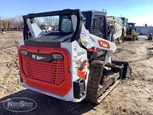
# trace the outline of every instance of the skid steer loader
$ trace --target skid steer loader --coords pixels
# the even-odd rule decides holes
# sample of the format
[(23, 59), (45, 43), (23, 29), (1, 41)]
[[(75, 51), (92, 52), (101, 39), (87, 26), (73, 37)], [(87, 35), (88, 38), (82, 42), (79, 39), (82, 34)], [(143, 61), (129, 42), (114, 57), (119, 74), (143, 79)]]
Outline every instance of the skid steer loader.
[[(116, 49), (116, 44), (108, 40), (106, 18), (106, 13), (99, 11), (86, 11), (82, 12), (78, 9), (64, 9), (64, 10), (24, 15), (23, 17), (24, 23), (24, 29), (23, 33), (24, 39), (19, 41), (18, 55), (22, 86), (31, 90), (51, 96), (62, 100), (75, 102), (79, 102), (85, 99), (93, 103), (98, 104), (106, 97), (121, 80), (131, 74), (131, 69), (128, 62), (120, 61), (112, 61), (111, 56)], [(36, 23), (35, 18), (41, 17), (45, 17), (47, 16), (56, 16), (58, 19), (58, 30), (47, 33), (43, 32)]]

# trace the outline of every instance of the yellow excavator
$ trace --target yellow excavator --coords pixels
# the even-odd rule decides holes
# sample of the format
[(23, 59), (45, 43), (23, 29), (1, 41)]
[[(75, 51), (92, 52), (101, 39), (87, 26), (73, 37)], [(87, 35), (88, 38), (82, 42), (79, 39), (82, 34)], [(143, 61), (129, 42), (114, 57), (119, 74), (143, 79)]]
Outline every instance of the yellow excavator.
[(126, 40), (130, 39), (131, 40), (136, 41), (134, 40), (138, 40), (138, 33), (136, 32), (135, 23), (128, 23), (127, 28), (125, 39)]

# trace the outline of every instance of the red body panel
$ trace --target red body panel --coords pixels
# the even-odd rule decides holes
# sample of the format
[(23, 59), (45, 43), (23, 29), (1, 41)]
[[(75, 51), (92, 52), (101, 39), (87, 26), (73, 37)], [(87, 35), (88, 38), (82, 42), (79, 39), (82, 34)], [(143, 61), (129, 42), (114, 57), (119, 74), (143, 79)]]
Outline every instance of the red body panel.
[[(18, 54), (20, 70), (21, 75), (26, 84), (35, 88), (48, 92), (59, 95), (63, 96), (66, 95), (69, 91), (72, 85), (71, 75), (69, 71), (70, 65), (71, 67), (70, 56), (67, 50), (63, 48), (48, 48), (44, 47), (26, 46), (21, 46), (18, 50)], [(48, 54), (59, 53), (63, 55), (64, 59), (55, 60), (48, 63), (49, 62), (41, 62), (36, 60), (32, 60), (27, 56), (25, 56), (21, 54), (20, 53), (21, 50), (26, 50), (29, 52), (33, 53)], [(39, 48), (39, 52), (37, 52), (38, 50)]]

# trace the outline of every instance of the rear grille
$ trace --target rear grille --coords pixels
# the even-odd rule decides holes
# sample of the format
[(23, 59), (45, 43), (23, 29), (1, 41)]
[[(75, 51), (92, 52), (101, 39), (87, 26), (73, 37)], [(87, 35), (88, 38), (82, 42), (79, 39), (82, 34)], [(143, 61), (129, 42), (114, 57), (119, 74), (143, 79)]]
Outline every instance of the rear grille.
[(49, 63), (45, 62), (35, 61), (36, 60), (31, 60), (27, 57), (26, 56), (22, 56), (23, 70), (26, 76), (40, 81), (47, 82), (52, 84), (59, 85), (63, 83), (65, 79), (65, 68), (64, 59), (56, 60), (53, 61)]
[(22, 61), (23, 65), (21, 66), (23, 66), (23, 70), (24, 74), (28, 77), (31, 77), (31, 74), (29, 64), (28, 57), (23, 55), (22, 56)]

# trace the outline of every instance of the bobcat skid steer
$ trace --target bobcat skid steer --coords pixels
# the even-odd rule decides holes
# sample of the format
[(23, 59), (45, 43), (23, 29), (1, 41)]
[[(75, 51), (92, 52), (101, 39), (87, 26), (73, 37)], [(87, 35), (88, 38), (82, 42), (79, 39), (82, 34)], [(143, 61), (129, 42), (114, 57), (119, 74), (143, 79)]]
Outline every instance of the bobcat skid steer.
[[(92, 11), (88, 11), (82, 12), (78, 9), (66, 9), (64, 10), (56, 11), (41, 13), (28, 14), (23, 16), (24, 24), (24, 39), (19, 41), (18, 56), (21, 78), (22, 86), (31, 90), (41, 93), (63, 100), (67, 101), (80, 102), (85, 99), (93, 103), (98, 104), (105, 98), (120, 81), (122, 79), (130, 75), (131, 73), (131, 69), (128, 62), (116, 61), (112, 61), (111, 56), (116, 49), (115, 43), (109, 41), (107, 37), (106, 16), (106, 12)], [(40, 18), (42, 22), (44, 19), (39, 17), (46, 17), (48, 16), (53, 16), (57, 21), (52, 23), (52, 25), (58, 27), (58, 30), (47, 33), (43, 32), (36, 23), (35, 19)]]

